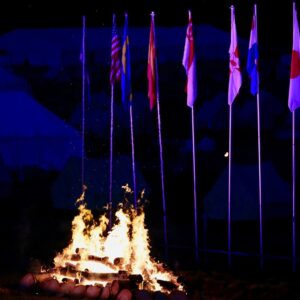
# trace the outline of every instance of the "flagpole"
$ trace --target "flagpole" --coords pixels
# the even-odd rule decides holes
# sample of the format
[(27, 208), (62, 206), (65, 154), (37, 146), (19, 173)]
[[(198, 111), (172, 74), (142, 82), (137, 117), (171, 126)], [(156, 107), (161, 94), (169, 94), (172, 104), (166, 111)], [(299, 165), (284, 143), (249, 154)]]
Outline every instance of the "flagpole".
[(195, 237), (195, 259), (198, 264), (199, 262), (199, 255), (198, 236), (198, 226), (197, 207), (197, 197), (196, 178), (196, 164), (195, 145), (195, 137), (194, 118), (194, 108), (192, 105), (191, 109), (192, 129), (192, 137), (193, 157), (193, 185), (194, 191), (193, 189), (194, 195), (194, 227), (195, 233), (194, 231)]
[(258, 160), (259, 190), (259, 212), (260, 232), (260, 267), (262, 271), (263, 269), (264, 264), (263, 253), (263, 229), (262, 210), (262, 188), (261, 161), (261, 149), (260, 130), (260, 109), (259, 92), (258, 90), (257, 97), (257, 119), (258, 147)]
[(85, 30), (86, 32), (85, 25), (85, 16), (83, 16), (82, 21), (83, 21), (82, 34), (82, 137), (81, 135), (82, 141), (82, 146), (81, 165), (81, 179), (83, 192), (85, 189)]
[[(165, 193), (164, 178), (164, 174), (163, 153), (162, 145), (161, 128), (161, 123), (160, 110), (159, 91), (158, 78), (158, 74), (157, 61), (155, 61), (156, 84), (156, 90), (157, 96), (156, 94), (157, 110), (158, 130), (159, 137), (160, 155), (160, 161), (161, 181), (162, 195), (163, 215), (164, 236), (164, 243), (165, 259), (167, 262), (168, 258), (168, 250), (167, 229), (167, 225), (166, 204)], [(154, 19), (155, 13), (151, 11), (151, 15), (153, 23), (154, 25)], [(155, 38), (155, 29), (154, 31), (154, 40)]]
[(134, 138), (133, 118), (133, 114), (132, 103), (130, 103), (130, 122), (131, 136), (131, 140), (132, 158), (132, 162), (133, 180), (134, 198), (134, 204), (135, 210), (137, 207), (137, 199), (136, 190), (137, 192), (136, 185), (136, 170), (135, 163)]
[(296, 175), (295, 158), (295, 111), (296, 110), (292, 111), (292, 266), (293, 272), (296, 272), (296, 228), (295, 209), (295, 197), (296, 193), (295, 184)]
[(231, 266), (232, 257), (231, 256), (231, 170), (232, 146), (232, 104), (230, 104), (229, 107), (229, 150), (228, 169), (228, 265)]
[(109, 173), (109, 225), (110, 223), (109, 227), (111, 228), (112, 220), (112, 184), (113, 164), (113, 140), (114, 120), (114, 84), (111, 84), (111, 105), (110, 132), (110, 154)]
[[(262, 271), (264, 266), (263, 249), (263, 227), (262, 206), (262, 182), (261, 161), (261, 143), (260, 114), (260, 105), (259, 84), (259, 74), (257, 71), (257, 92), (256, 96), (257, 100), (257, 128), (258, 150), (258, 163), (259, 195), (259, 217), (260, 239), (260, 268)], [(257, 30), (258, 32), (257, 15), (257, 7), (255, 3), (254, 6), (254, 10), (256, 26), (256, 35), (257, 41), (256, 41), (258, 44), (258, 35)]]

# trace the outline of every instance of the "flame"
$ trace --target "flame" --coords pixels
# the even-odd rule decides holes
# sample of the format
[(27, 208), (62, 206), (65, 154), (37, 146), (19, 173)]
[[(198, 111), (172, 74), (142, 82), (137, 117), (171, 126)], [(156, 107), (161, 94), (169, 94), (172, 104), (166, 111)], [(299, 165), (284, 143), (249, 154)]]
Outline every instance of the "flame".
[[(130, 274), (142, 275), (143, 280), (139, 287), (152, 291), (167, 291), (157, 282), (160, 280), (171, 282), (179, 290), (184, 290), (183, 286), (177, 282), (177, 278), (171, 271), (164, 269), (163, 264), (154, 260), (150, 255), (149, 236), (149, 232), (145, 225), (145, 214), (142, 205), (137, 210), (132, 206), (126, 207), (120, 204), (115, 214), (115, 223), (108, 232), (108, 225), (109, 221), (105, 214), (96, 219), (84, 203), (84, 192), (76, 203), (80, 203), (78, 209), (79, 213), (74, 218), (72, 222), (72, 238), (70, 244), (60, 253), (54, 258), (54, 263), (55, 267), (50, 274), (61, 282), (64, 278), (77, 279), (78, 283), (86, 285), (89, 284), (96, 284), (105, 285), (108, 279), (104, 276), (118, 276), (123, 272)], [(130, 192), (129, 186), (125, 186), (127, 192)], [(93, 278), (92, 274), (96, 274)]]

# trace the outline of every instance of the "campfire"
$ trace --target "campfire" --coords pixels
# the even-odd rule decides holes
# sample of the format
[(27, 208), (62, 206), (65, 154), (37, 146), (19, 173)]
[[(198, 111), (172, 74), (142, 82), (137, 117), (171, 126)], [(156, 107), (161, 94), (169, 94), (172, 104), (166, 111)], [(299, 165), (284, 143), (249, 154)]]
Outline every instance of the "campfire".
[[(89, 297), (94, 298), (106, 299), (121, 293), (126, 294), (131, 294), (135, 291), (144, 291), (150, 294), (156, 292), (168, 294), (175, 291), (185, 295), (184, 286), (179, 281), (177, 276), (162, 263), (151, 257), (150, 251), (148, 230), (145, 225), (145, 214), (143, 206), (135, 208), (131, 205), (120, 203), (115, 213), (114, 224), (110, 224), (105, 212), (101, 217), (95, 218), (91, 210), (86, 207), (83, 194), (77, 201), (78, 205), (78, 213), (72, 221), (72, 238), (70, 244), (54, 258), (53, 268), (44, 268), (37, 273), (25, 275), (21, 281), (21, 285), (30, 288), (37, 285), (50, 293)], [(122, 299), (128, 299), (126, 295)]]

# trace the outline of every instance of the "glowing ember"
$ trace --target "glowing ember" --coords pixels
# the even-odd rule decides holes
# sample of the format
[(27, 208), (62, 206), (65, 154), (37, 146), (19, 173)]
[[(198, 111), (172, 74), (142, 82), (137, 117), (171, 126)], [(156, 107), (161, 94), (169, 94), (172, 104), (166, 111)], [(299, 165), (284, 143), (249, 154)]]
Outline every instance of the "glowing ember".
[(84, 192), (78, 200), (80, 204), (78, 208), (79, 214), (73, 219), (72, 226), (72, 239), (70, 244), (60, 253), (54, 259), (55, 268), (46, 271), (59, 281), (70, 279), (82, 285), (105, 285), (115, 279), (123, 280), (124, 279), (135, 278), (140, 288), (152, 291), (167, 291), (159, 282), (167, 282), (179, 290), (184, 290), (183, 286), (177, 282), (177, 277), (170, 271), (165, 269), (161, 263), (155, 261), (150, 255), (149, 238), (148, 231), (145, 226), (145, 215), (142, 207), (136, 209), (132, 206), (126, 207), (120, 204), (118, 209), (115, 214), (115, 223), (108, 232), (108, 220), (104, 214), (97, 221), (94, 217), (91, 210), (87, 209), (84, 203)]

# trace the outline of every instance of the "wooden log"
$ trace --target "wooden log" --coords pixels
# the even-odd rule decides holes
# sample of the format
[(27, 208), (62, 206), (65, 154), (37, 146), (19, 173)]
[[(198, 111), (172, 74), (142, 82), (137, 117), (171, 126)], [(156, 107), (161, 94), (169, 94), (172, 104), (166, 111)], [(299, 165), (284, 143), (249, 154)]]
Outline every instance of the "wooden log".
[(31, 289), (35, 286), (36, 282), (36, 280), (35, 276), (31, 273), (28, 273), (22, 277), (20, 281), (20, 287), (26, 289)]
[(99, 296), (101, 292), (101, 288), (97, 286), (91, 286), (93, 285), (89, 286), (88, 286), (85, 293), (85, 296), (90, 299), (94, 299), (98, 297)]
[(99, 299), (104, 300), (106, 300), (110, 298), (110, 287), (111, 286), (107, 285), (104, 287), (103, 288), (100, 295)]
[(60, 286), (59, 282), (55, 279), (54, 278), (50, 278), (50, 279), (45, 280), (41, 282), (40, 282), (39, 286), (43, 291), (47, 292), (47, 293), (52, 295), (57, 294), (60, 292)]
[(52, 278), (51, 274), (47, 272), (47, 273), (45, 272), (41, 272), (43, 273), (35, 273), (34, 275), (35, 279), (37, 282), (41, 282), (48, 279)]
[(75, 283), (73, 282), (67, 282), (65, 283), (61, 283), (60, 286), (60, 291), (59, 291), (61, 295), (70, 295), (73, 291), (75, 287)]
[(76, 285), (72, 291), (70, 292), (70, 296), (78, 298), (83, 297), (84, 297), (87, 287), (84, 285)]
[(130, 274), (128, 277), (129, 280), (137, 284), (141, 283), (143, 282), (143, 278), (142, 275), (138, 274)]
[(131, 300), (133, 297), (132, 292), (128, 289), (122, 289), (118, 294), (116, 298), (116, 300)]
[(112, 297), (116, 297), (116, 296), (120, 290), (120, 287), (119, 280), (113, 280), (110, 288), (110, 294)]
[(116, 257), (118, 258), (115, 258), (113, 263), (114, 263), (115, 266), (122, 266), (124, 263), (124, 258), (120, 257)]
[(170, 300), (188, 300), (188, 298), (185, 292), (177, 290), (173, 290), (169, 295)]
[(175, 289), (177, 289), (177, 285), (174, 283), (170, 281), (167, 281), (158, 279), (157, 282), (165, 289), (171, 291)]
[(72, 254), (70, 258), (70, 260), (75, 261), (80, 261), (81, 259), (81, 255), (79, 254)]

